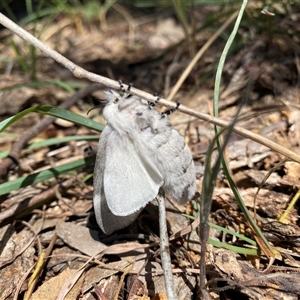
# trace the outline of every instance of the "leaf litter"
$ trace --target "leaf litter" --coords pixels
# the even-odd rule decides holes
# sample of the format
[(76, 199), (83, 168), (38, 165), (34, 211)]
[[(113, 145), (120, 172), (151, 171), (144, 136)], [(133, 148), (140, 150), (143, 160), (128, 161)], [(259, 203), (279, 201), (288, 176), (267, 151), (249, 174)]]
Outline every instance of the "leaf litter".
[[(38, 259), (46, 250), (54, 236), (58, 235), (31, 299), (54, 299), (67, 295), (65, 299), (114, 299), (118, 290), (120, 299), (165, 299), (165, 291), (159, 255), (158, 212), (155, 203), (148, 205), (136, 221), (125, 230), (121, 230), (110, 237), (101, 236), (92, 215), (92, 184), (90, 176), (93, 167), (77, 169), (76, 174), (62, 175), (27, 188), (23, 188), (1, 197), (1, 240), (0, 273), (1, 299), (23, 298)], [(275, 167), (284, 157), (255, 142), (246, 139), (236, 134), (232, 134), (225, 152), (230, 168), (248, 209), (253, 213), (255, 196), (256, 220), (267, 238), (280, 253), (270, 268), (266, 256), (248, 257), (230, 250), (209, 246), (207, 256), (207, 285), (212, 299), (223, 297), (234, 299), (242, 295), (250, 299), (297, 299), (299, 295), (299, 204), (293, 206), (284, 222), (278, 220), (299, 188), (299, 163), (287, 161), (277, 168)], [(106, 30), (100, 30), (95, 20), (88, 26), (82, 26), (80, 32), (74, 20), (66, 16), (49, 26), (37, 26), (41, 40), (87, 70), (109, 77), (133, 83), (135, 87), (154, 93), (168, 92), (175, 83), (190, 59), (189, 47), (182, 32), (173, 28), (182, 28), (167, 9), (165, 20), (158, 14), (151, 15), (135, 10), (131, 23), (120, 21), (112, 11), (108, 16)], [(274, 28), (278, 31), (288, 31), (292, 34), (269, 35), (264, 31), (259, 36), (258, 28), (251, 24), (256, 35), (248, 38), (247, 42), (228, 57), (224, 71), (220, 107), (220, 117), (230, 121), (235, 116), (238, 104), (244, 103), (240, 114), (239, 125), (262, 135), (299, 154), (299, 101), (297, 45), (297, 33), (299, 20), (299, 7), (292, 4), (290, 14), (277, 14)], [(197, 299), (197, 285), (200, 246), (197, 230), (192, 230), (186, 236), (190, 222), (182, 213), (197, 217), (197, 206), (190, 202), (185, 208), (169, 202), (167, 216), (169, 235), (180, 233), (171, 243), (172, 262), (178, 299)], [(61, 86), (43, 86), (39, 89), (24, 86), (32, 80), (14, 62), (12, 71), (2, 76), (1, 89), (21, 84), (19, 88), (8, 89), (0, 94), (1, 120), (35, 104), (58, 105), (71, 95)], [(221, 39), (212, 45), (194, 69), (177, 95), (175, 100), (196, 110), (210, 114), (215, 67), (224, 45)], [(70, 157), (83, 157), (84, 145), (70, 143), (32, 150), (26, 149), (20, 153), (19, 166), (9, 171), (6, 181), (28, 174), (40, 168), (53, 166)], [(200, 192), (205, 160), (205, 154), (214, 135), (213, 126), (184, 114), (174, 113), (170, 118), (173, 125), (185, 136), (191, 147), (197, 168), (198, 188)], [(253, 238), (253, 233), (247, 225), (221, 172), (215, 187), (211, 222)], [(37, 65), (39, 81), (43, 82), (55, 78), (77, 85), (81, 83), (53, 61), (38, 53)], [(96, 134), (89, 129), (56, 122), (35, 135), (39, 140), (64, 136)], [(1, 135), (0, 150), (9, 150), (24, 132), (40, 122), (42, 116), (29, 114), (7, 130), (17, 136), (12, 139)], [(1, 36), (1, 53), (13, 62), (16, 57), (7, 41), (12, 37), (22, 50), (22, 55), (28, 55), (26, 43), (3, 29)], [(79, 98), (70, 108), (85, 114), (95, 103), (93, 97), (102, 98), (101, 92)], [(211, 238), (233, 245), (245, 245), (241, 240), (215, 229), (211, 229)], [(210, 13), (218, 14), (218, 8), (210, 6), (195, 12), (197, 27), (201, 27)], [(196, 35), (195, 48), (200, 48), (212, 33), (207, 29)], [(267, 21), (259, 16), (255, 7), (249, 6), (252, 16), (258, 19), (261, 25)], [(240, 39), (248, 33), (247, 27), (240, 27)], [(39, 196), (39, 200), (29, 205), (31, 199)], [(27, 221), (31, 228), (16, 220)], [(5, 70), (5, 62), (0, 62), (1, 70)], [(47, 157), (47, 153), (54, 150), (53, 156)], [(259, 191), (258, 186), (268, 177)], [(21, 212), (17, 207), (24, 205)], [(274, 172), (267, 174), (275, 166)]]

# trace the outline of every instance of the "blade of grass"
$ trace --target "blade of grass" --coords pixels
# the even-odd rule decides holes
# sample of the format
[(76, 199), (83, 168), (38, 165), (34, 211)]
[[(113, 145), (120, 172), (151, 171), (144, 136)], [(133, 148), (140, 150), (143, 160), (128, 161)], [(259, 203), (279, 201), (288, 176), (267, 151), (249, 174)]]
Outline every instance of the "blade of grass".
[(40, 18), (53, 15), (59, 15), (57, 14), (61, 13), (62, 9), (58, 7), (48, 7), (50, 8), (41, 9), (38, 13), (36, 12), (31, 13), (33, 14), (28, 14), (28, 15), (18, 22), (20, 26), (24, 26)]
[(99, 136), (97, 135), (84, 135), (82, 136), (68, 136), (61, 138), (51, 138), (36, 142), (29, 144), (27, 148), (30, 149), (35, 149), (43, 147), (51, 146), (52, 145), (56, 145), (69, 142), (72, 141), (80, 141), (84, 140), (89, 141), (87, 140), (97, 141), (99, 140)]
[(58, 86), (73, 94), (75, 88), (83, 88), (87, 86), (87, 84), (85, 83), (74, 81), (63, 81), (56, 79), (52, 79), (54, 80), (40, 81), (36, 81), (26, 82), (19, 84), (9, 86), (1, 88), (0, 91), (6, 91), (21, 88), (21, 87), (38, 88), (53, 86)]
[(256, 256), (260, 254), (260, 251), (257, 249), (250, 249), (236, 246), (225, 243), (220, 242), (216, 240), (209, 238), (208, 241), (208, 243), (214, 246), (220, 248), (224, 248), (233, 251), (233, 252), (242, 254), (247, 255), (252, 255)]
[(11, 181), (6, 182), (0, 185), (0, 195), (4, 195), (9, 193), (20, 188), (23, 188), (27, 186), (35, 184), (39, 182), (45, 181), (51, 178), (56, 177), (62, 174), (73, 172), (78, 168), (87, 166), (93, 164), (95, 159), (94, 157), (90, 157), (86, 159), (81, 159), (59, 166), (42, 171), (38, 173), (31, 174), (27, 176), (21, 177)]
[[(208, 222), (209, 227), (216, 229), (225, 233), (236, 237), (245, 242), (250, 244), (249, 246), (245, 245), (244, 247), (237, 247), (240, 249), (239, 252), (240, 253), (251, 255), (258, 255), (262, 252), (257, 248), (257, 244), (254, 240), (250, 239), (243, 235), (232, 230), (227, 229), (217, 225), (210, 222)], [(202, 219), (198, 216), (196, 217), (188, 215), (183, 215), (186, 217), (194, 221), (192, 222), (191, 226), (193, 227), (186, 231), (183, 233), (184, 235), (189, 233), (190, 231), (189, 230), (193, 230), (192, 228), (195, 228), (200, 225), (200, 219)], [(213, 245), (222, 248), (227, 248), (234, 245), (229, 244), (225, 242), (223, 242), (217, 241), (209, 238), (208, 241), (209, 244), (212, 244), (211, 241), (214, 240)], [(178, 234), (174, 234), (171, 238), (171, 239), (175, 236)], [(243, 249), (242, 251), (241, 253), (241, 249)], [(251, 251), (247, 250), (251, 249)]]
[(217, 225), (210, 222), (208, 222), (209, 226), (213, 228), (224, 232), (237, 237), (238, 238), (247, 242), (252, 245), (256, 247), (257, 245), (257, 243), (253, 240), (243, 235), (231, 230), (222, 227)]
[[(209, 239), (209, 226), (208, 221), (211, 209), (213, 197), (213, 192), (215, 187), (215, 183), (219, 172), (223, 156), (222, 155), (223, 148), (225, 147), (229, 139), (230, 134), (233, 129), (233, 125), (229, 125), (228, 131), (227, 138), (213, 166), (211, 166), (212, 152), (213, 154), (215, 144), (218, 140), (223, 132), (228, 129), (224, 128), (220, 132), (216, 134), (214, 138), (210, 144), (206, 156), (205, 165), (205, 169), (203, 179), (201, 195), (200, 200), (200, 234), (201, 252), (200, 275), (200, 289), (203, 295), (207, 292), (205, 290), (205, 286), (206, 262), (206, 243), (210, 240), (213, 244), (220, 243), (220, 242)], [(229, 248), (227, 244), (225, 244), (225, 248)]]
[(300, 196), (300, 188), (292, 199), (292, 201), (291, 201), (286, 209), (282, 215), (280, 216), (279, 221), (280, 222), (285, 223), (286, 221), (286, 219), (288, 215), (291, 211), (292, 209), (295, 205), (298, 200), (299, 200)]
[[(222, 142), (218, 137), (217, 143), (220, 155), (222, 155), (222, 164), (225, 175), (229, 183), (231, 189), (234, 194), (240, 208), (244, 214), (247, 220), (257, 236), (263, 241), (265, 247), (263, 247), (264, 251), (267, 249), (266, 255), (269, 256), (274, 254), (274, 250), (270, 245), (250, 215), (248, 210), (244, 203), (244, 202), (232, 177), (226, 161), (222, 153)], [(238, 29), (245, 9), (248, 1), (247, 0), (243, 0), (243, 2), (234, 27), (227, 41), (219, 61), (219, 65), (217, 71), (215, 83), (213, 108), (214, 110), (214, 116), (218, 118), (218, 107), (220, 90), (221, 78), (222, 73), (226, 57), (236, 35)], [(215, 126), (215, 131), (217, 135), (220, 131), (219, 126)]]
[(26, 74), (28, 73), (28, 67), (22, 54), (21, 53), (19, 48), (13, 40), (12, 41), (11, 39), (10, 44), (12, 48), (15, 52), (18, 62), (23, 72)]
[[(83, 136), (69, 136), (61, 138), (51, 138), (29, 144), (28, 145), (26, 148), (27, 149), (34, 149), (56, 145), (69, 142), (72, 141), (80, 141), (84, 140), (89, 141), (95, 141), (99, 140), (99, 136), (97, 135), (85, 135)], [(0, 154), (0, 159), (6, 158), (9, 153), (8, 149), (7, 151), (1, 151)]]
[(41, 105), (43, 106), (37, 106), (29, 108), (21, 112), (16, 115), (4, 120), (4, 121), (0, 122), (0, 132), (1, 132), (6, 128), (29, 113), (33, 112), (50, 115), (59, 118), (72, 122), (76, 124), (81, 125), (86, 127), (97, 131), (101, 131), (103, 130), (105, 126), (94, 121), (90, 119), (61, 108), (49, 106)]
[(11, 8), (10, 9), (9, 1), (5, 0), (1, 0), (0, 2), (1, 6), (1, 11), (5, 11), (9, 18), (15, 22), (17, 22), (17, 19)]

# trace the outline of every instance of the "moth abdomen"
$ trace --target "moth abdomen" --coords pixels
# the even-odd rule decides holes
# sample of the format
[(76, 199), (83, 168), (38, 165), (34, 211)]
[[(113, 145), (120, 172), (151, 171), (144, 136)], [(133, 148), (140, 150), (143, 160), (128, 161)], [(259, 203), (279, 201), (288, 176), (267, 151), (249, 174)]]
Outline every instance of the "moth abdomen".
[(191, 166), (193, 165), (193, 160), (192, 158), (187, 166), (182, 166), (182, 174), (186, 174)]
[[(163, 134), (153, 137), (153, 139), (160, 142), (155, 149), (155, 156), (157, 161), (157, 165), (164, 179), (164, 184), (163, 188), (166, 193), (180, 203), (183, 203), (189, 200), (194, 196), (196, 189), (195, 179), (196, 177), (192, 156), (189, 148), (184, 139), (179, 133), (178, 131), (172, 128), (168, 134), (168, 138), (165, 139)], [(183, 199), (183, 194), (188, 196)], [(184, 190), (188, 191), (187, 193), (183, 193)]]

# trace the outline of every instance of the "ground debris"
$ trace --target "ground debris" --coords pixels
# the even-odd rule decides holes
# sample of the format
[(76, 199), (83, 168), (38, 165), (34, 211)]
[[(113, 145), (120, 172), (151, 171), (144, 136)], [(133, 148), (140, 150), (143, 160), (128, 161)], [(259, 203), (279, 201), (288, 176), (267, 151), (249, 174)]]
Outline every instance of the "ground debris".
[[(79, 168), (71, 174), (55, 174), (54, 178), (0, 195), (0, 205), (0, 282), (1, 298), (6, 300), (24, 296), (37, 261), (48, 249), (54, 236), (58, 236), (48, 256), (31, 299), (57, 299), (58, 295), (66, 294), (66, 299), (121, 299), (166, 300), (166, 294), (159, 253), (158, 212), (155, 202), (148, 205), (132, 225), (108, 237), (102, 234), (96, 224), (92, 206), (92, 176), (93, 164)], [(193, 26), (198, 29), (190, 36), (170, 8), (150, 14), (135, 7), (126, 7), (131, 14), (114, 8), (106, 15), (89, 21), (79, 13), (72, 17), (62, 12), (54, 20), (41, 19), (36, 22), (35, 34), (44, 42), (87, 70), (108, 77), (134, 83), (134, 87), (153, 93), (157, 92), (167, 97), (196, 53), (228, 16), (220, 16), (219, 7), (210, 5), (193, 10)], [(300, 188), (300, 168), (298, 163), (290, 161), (258, 143), (232, 133), (224, 153), (234, 180), (252, 217), (256, 218), (257, 224), (277, 254), (271, 266), (265, 254), (252, 257), (210, 245), (207, 255), (207, 290), (212, 299), (300, 299), (300, 254), (299, 203), (294, 205), (283, 223), (278, 220)], [(298, 51), (300, 20), (299, 7), (291, 3), (286, 11), (282, 4), (275, 4), (282, 9), (271, 17), (260, 14), (262, 1), (251, 3), (244, 25), (240, 27), (236, 46), (226, 59), (222, 80), (219, 108), (221, 118), (230, 122), (235, 118), (238, 111), (237, 125), (257, 133), (295, 152), (300, 154), (299, 73)], [(0, 35), (1, 69), (0, 116), (1, 120), (12, 116), (23, 110), (36, 105), (60, 105), (71, 97), (70, 91), (83, 89), (88, 83), (72, 77), (71, 73), (38, 52), (36, 58), (37, 77), (33, 79), (31, 70), (27, 74), (18, 63), (19, 58), (9, 42), (12, 38), (25, 61), (29, 63), (30, 49), (25, 41), (3, 30)], [(175, 289), (179, 299), (198, 299), (199, 262), (201, 249), (198, 226), (191, 228), (200, 219), (197, 201), (181, 206), (171, 200), (167, 204), (167, 215), (173, 271), (175, 275)], [(86, 147), (97, 147), (98, 132), (63, 121), (54, 121), (31, 139), (31, 144), (68, 137), (96, 135), (94, 141), (84, 140), (62, 142), (23, 149), (3, 181), (9, 183), (23, 176), (83, 159)], [(226, 30), (223, 37), (216, 41), (196, 64), (174, 99), (194, 110), (211, 114), (216, 64), (224, 47), (224, 37), (231, 33)], [(221, 169), (214, 192), (210, 222), (255, 240), (256, 236), (239, 208)], [(215, 135), (213, 126), (188, 115), (175, 113), (170, 116), (171, 122), (189, 143), (197, 169), (198, 191), (201, 191), (207, 151)], [(11, 126), (0, 138), (0, 155), (6, 156), (11, 147), (43, 120), (43, 116), (31, 113)], [(104, 86), (102, 91), (89, 93), (77, 99), (69, 109), (83, 116), (102, 99)], [(246, 246), (242, 239), (214, 228), (210, 237), (219, 242), (225, 242), (230, 246)], [(88, 117), (98, 122), (103, 122), (99, 111), (93, 109)], [(219, 154), (215, 147), (211, 158), (213, 165)], [(33, 25), (29, 24), (23, 27), (31, 31)], [(215, 16), (216, 20), (207, 21)]]

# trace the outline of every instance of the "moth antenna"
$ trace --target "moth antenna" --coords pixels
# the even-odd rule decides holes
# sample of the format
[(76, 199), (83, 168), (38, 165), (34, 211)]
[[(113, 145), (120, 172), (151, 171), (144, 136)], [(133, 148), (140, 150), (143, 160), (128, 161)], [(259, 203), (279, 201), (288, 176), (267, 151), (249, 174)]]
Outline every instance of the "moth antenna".
[(176, 102), (176, 107), (168, 110), (164, 112), (161, 114), (162, 118), (163, 118), (169, 115), (178, 110), (178, 109), (180, 105), (180, 103), (178, 102)]
[(157, 105), (160, 99), (161, 97), (162, 99), (162, 96), (157, 94), (158, 93), (154, 93), (153, 96), (157, 96), (157, 98), (154, 102), (148, 101), (148, 105), (149, 109), (151, 109)]
[[(103, 108), (107, 103), (106, 99), (101, 99), (95, 98), (101, 103), (93, 107), (88, 110), (87, 115), (93, 110), (99, 108), (103, 109)], [(109, 89), (108, 91), (112, 93), (111, 89), (110, 91)]]
[(101, 104), (98, 105), (89, 109), (87, 113), (87, 115), (93, 110), (97, 108), (103, 108), (103, 105)]

